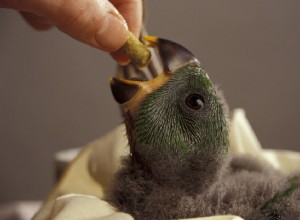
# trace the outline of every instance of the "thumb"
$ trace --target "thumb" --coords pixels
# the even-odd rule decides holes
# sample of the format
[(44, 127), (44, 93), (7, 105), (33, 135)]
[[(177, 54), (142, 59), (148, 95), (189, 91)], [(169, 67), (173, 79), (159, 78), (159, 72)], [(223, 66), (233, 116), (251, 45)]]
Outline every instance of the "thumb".
[(107, 0), (91, 0), (87, 1), (61, 0), (59, 4), (54, 7), (48, 7), (48, 11), (45, 12), (59, 29), (74, 38), (90, 45), (108, 52), (113, 52), (120, 48), (126, 41), (128, 37), (128, 28), (124, 19), (113, 5)]

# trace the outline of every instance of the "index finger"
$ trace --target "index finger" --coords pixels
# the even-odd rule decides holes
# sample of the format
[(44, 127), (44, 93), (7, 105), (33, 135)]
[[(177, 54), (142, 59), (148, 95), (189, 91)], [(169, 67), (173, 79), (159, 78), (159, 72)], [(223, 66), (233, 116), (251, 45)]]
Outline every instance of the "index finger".
[(130, 31), (137, 37), (139, 37), (141, 29), (142, 24), (143, 8), (143, 4), (141, 0), (110, 0), (110, 1), (116, 8), (126, 21)]

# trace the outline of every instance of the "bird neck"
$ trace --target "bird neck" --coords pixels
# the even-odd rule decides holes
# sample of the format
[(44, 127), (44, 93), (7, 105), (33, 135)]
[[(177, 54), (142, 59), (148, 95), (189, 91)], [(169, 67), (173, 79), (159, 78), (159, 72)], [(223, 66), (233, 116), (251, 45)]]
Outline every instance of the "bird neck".
[[(219, 145), (213, 145), (211, 141), (209, 145), (205, 145), (199, 142), (198, 146), (193, 147), (194, 150), (183, 154), (179, 151), (175, 150), (171, 151), (168, 149), (179, 149), (183, 146), (174, 146), (170, 148), (166, 148), (165, 146), (152, 146), (140, 142), (136, 137), (136, 129), (135, 124), (130, 115), (126, 115), (125, 122), (131, 154), (129, 162), (129, 166), (132, 172), (140, 173), (138, 175), (146, 180), (144, 181), (151, 181), (164, 186), (171, 187), (178, 187), (194, 193), (196, 191), (200, 192), (206, 190), (218, 181), (227, 162), (227, 156), (228, 142), (224, 141), (221, 146), (220, 142), (216, 143)], [(154, 148), (159, 150), (150, 150)]]
[[(143, 177), (147, 181), (151, 181), (168, 188), (180, 188), (192, 194), (196, 192), (199, 193), (209, 189), (211, 187), (217, 182), (222, 174), (227, 162), (227, 156), (222, 155), (218, 152), (198, 152), (188, 155), (184, 158), (181, 158), (162, 153), (159, 155), (154, 155), (150, 158), (146, 158), (137, 150), (131, 155), (131, 166), (134, 167), (133, 172), (143, 173)], [(140, 146), (136, 146), (137, 149)]]

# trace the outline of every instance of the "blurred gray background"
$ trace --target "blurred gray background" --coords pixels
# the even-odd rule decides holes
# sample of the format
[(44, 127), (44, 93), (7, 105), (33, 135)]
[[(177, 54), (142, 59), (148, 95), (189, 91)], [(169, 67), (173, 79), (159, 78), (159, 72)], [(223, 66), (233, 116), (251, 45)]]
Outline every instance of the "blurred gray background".
[[(115, 62), (103, 52), (77, 42), (55, 29), (40, 33), (31, 29), (15, 11), (0, 9), (0, 203), (16, 200), (43, 199), (51, 189), (54, 177), (53, 154), (59, 150), (81, 146), (104, 134), (122, 121), (118, 108), (112, 97), (108, 83), (108, 77), (114, 74)], [(278, 148), (300, 150), (299, 132), (300, 130), (299, 101), (300, 63), (300, 0), (253, 0), (249, 1), (229, 0), (225, 1), (211, 0), (202, 1), (198, 0), (152, 0), (147, 2), (148, 10), (148, 29), (150, 34), (174, 40), (189, 48), (199, 59), (208, 71), (213, 81), (221, 86), (231, 108), (241, 107), (245, 109), (248, 117), (260, 141), (265, 148)]]

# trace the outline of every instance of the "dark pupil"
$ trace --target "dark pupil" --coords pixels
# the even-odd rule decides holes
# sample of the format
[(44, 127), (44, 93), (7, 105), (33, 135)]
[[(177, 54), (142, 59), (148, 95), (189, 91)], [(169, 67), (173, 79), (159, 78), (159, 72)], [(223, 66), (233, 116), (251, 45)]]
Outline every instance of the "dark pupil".
[(202, 96), (198, 94), (192, 94), (187, 97), (186, 102), (187, 106), (192, 109), (197, 110), (202, 108), (204, 104), (204, 100)]

